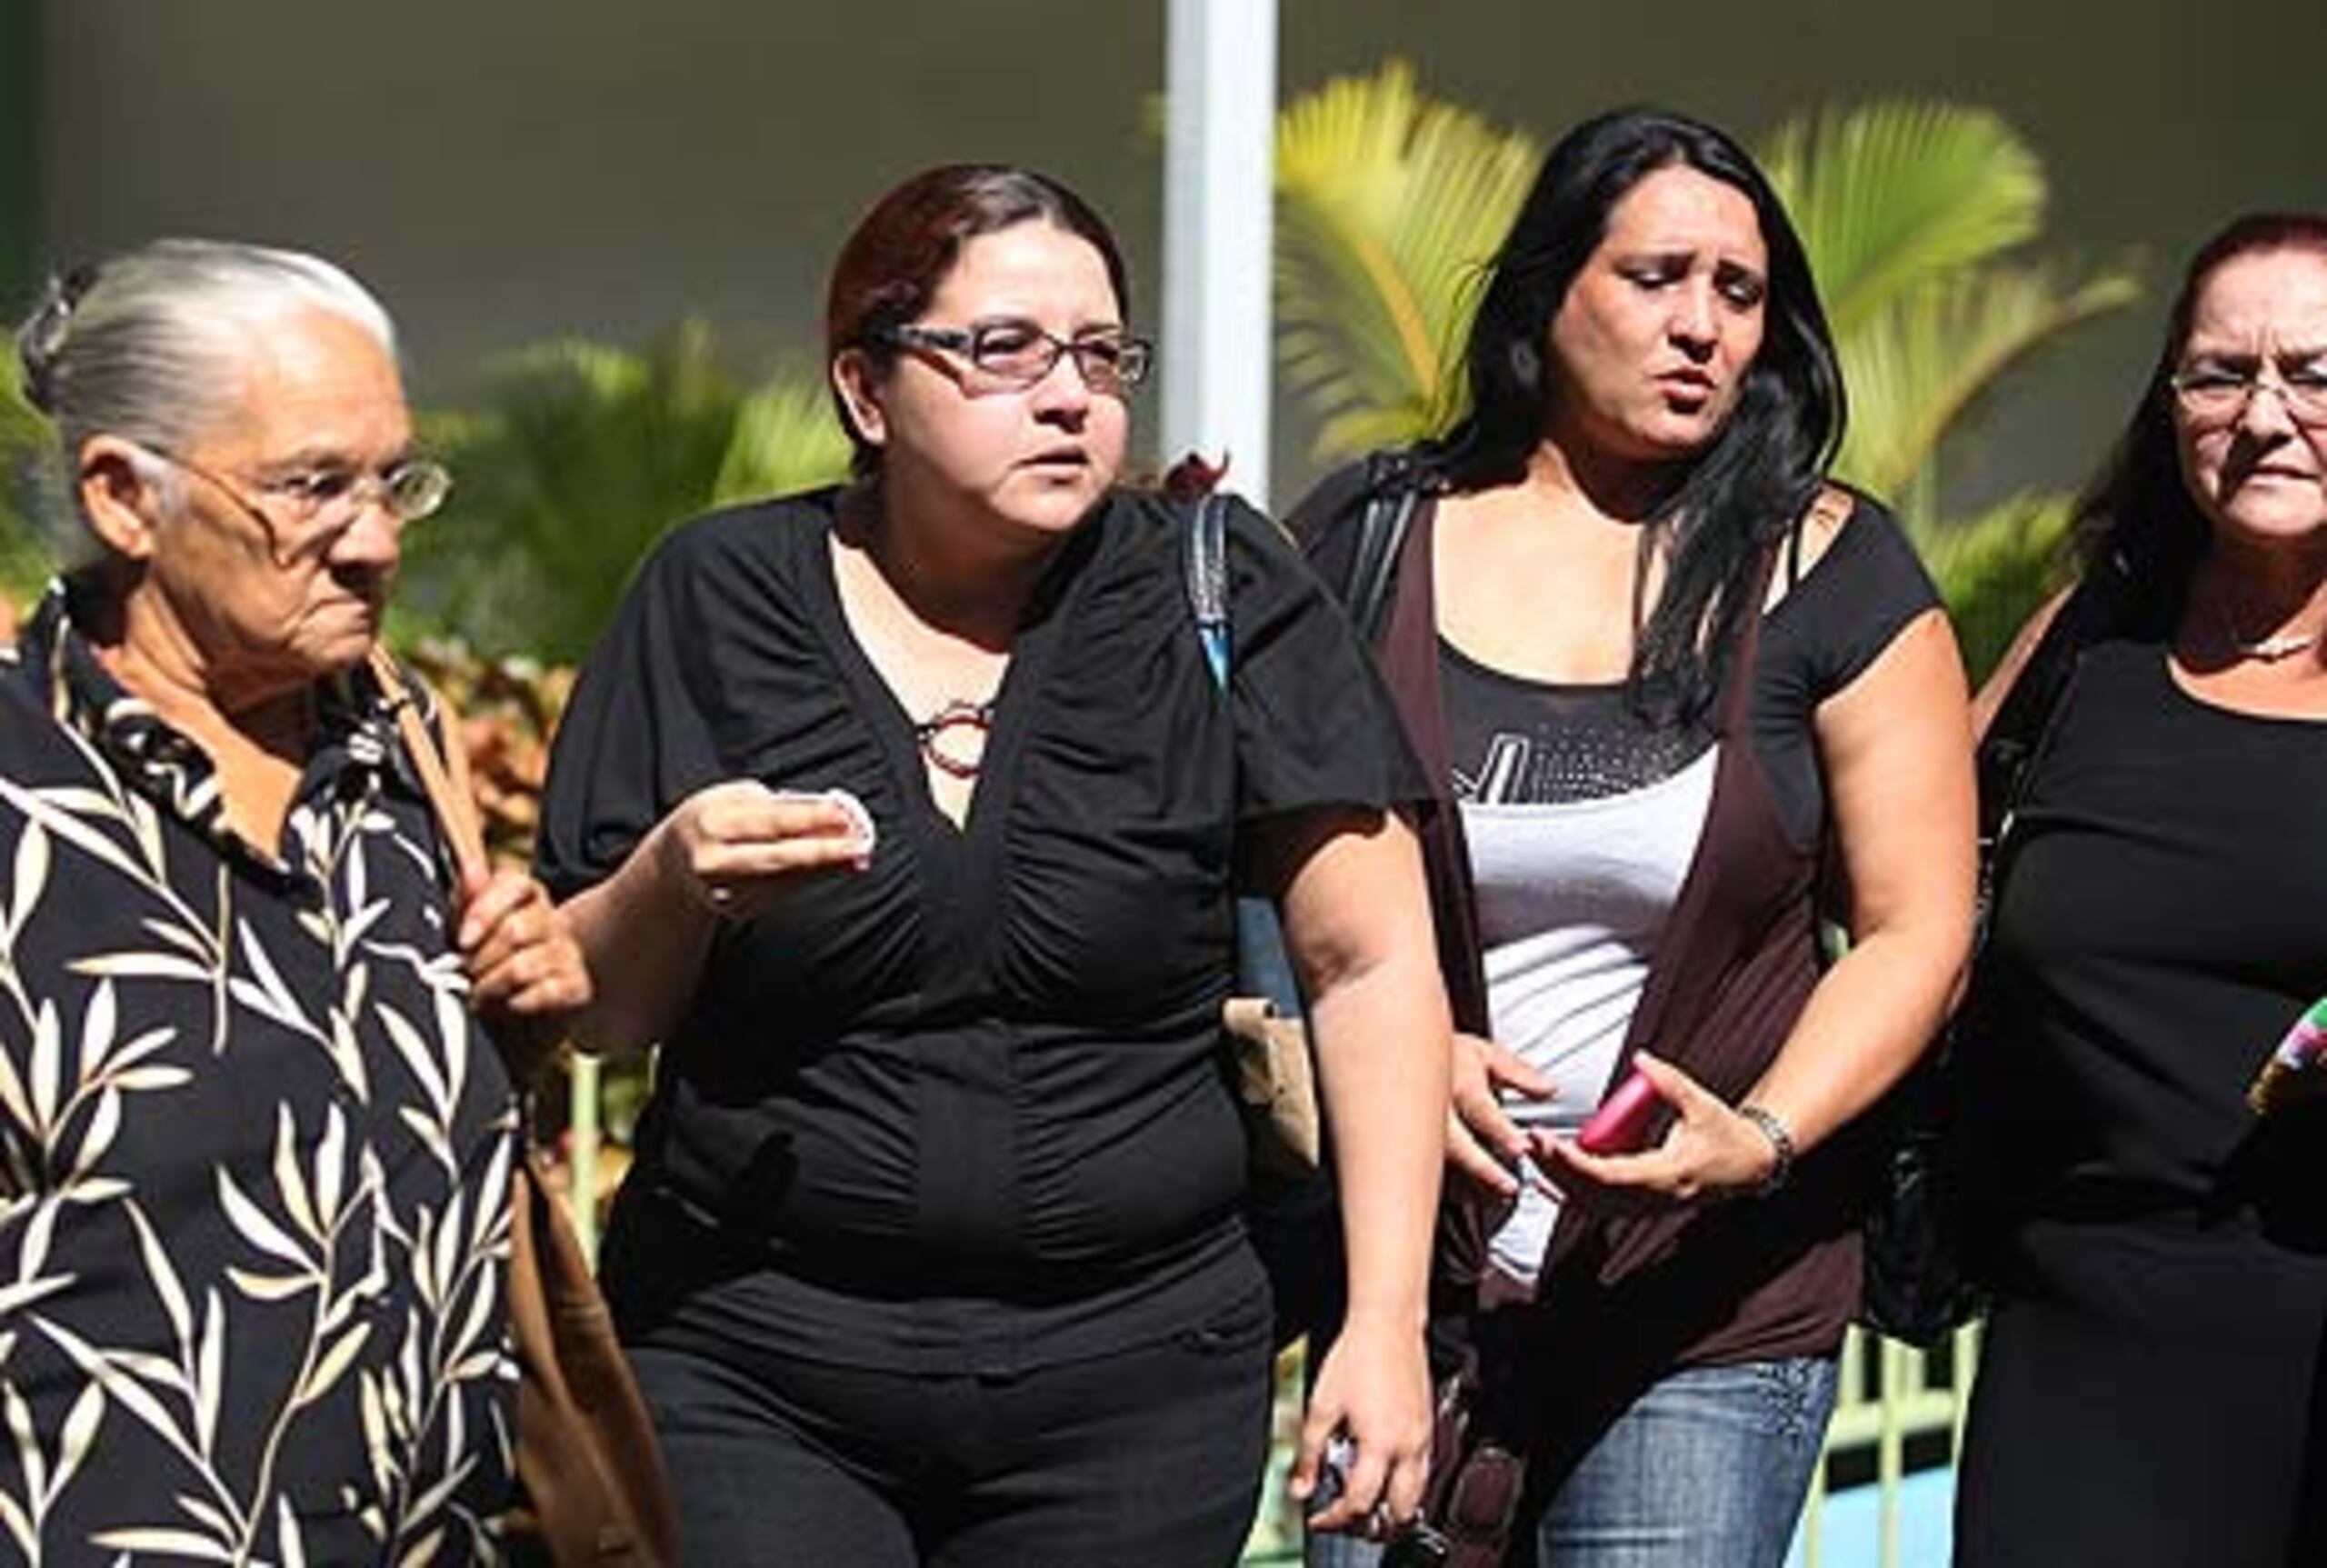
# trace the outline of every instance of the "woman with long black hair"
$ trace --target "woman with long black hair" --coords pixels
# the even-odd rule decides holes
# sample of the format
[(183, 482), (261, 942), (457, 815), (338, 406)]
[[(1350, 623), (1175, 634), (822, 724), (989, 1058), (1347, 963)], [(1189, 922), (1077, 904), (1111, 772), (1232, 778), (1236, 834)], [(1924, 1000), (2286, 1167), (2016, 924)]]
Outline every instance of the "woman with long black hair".
[[(1583, 124), (1554, 148), (1492, 266), (1465, 353), (1470, 412), (1447, 435), (1331, 478), (1293, 519), (1329, 582), (1351, 583), (1369, 520), (1407, 516), (1376, 641), (1410, 733), (1444, 800), (1424, 841), (1457, 1034), (1450, 1158), (1467, 1187), (1442, 1245), (1441, 1323), (1464, 1327), (1486, 1370), (1492, 1419), (1531, 1459), (1521, 1530), (1544, 1563), (1777, 1564), (1786, 1550), (1833, 1399), (1836, 1353), (1856, 1302), (1861, 1172), (1848, 1128), (1932, 1038), (1967, 949), (1972, 887), (1972, 798), (1962, 666), (1929, 583), (1897, 526), (1875, 503), (1824, 484), (1844, 416), (1835, 360), (1802, 247), (1766, 180), (1729, 136), (1684, 116), (1632, 109)], [(1851, 949), (1821, 972), (1816, 895), (1831, 850)], [(1608, 1101), (1648, 1108), (1629, 1132), (1577, 1136)]]

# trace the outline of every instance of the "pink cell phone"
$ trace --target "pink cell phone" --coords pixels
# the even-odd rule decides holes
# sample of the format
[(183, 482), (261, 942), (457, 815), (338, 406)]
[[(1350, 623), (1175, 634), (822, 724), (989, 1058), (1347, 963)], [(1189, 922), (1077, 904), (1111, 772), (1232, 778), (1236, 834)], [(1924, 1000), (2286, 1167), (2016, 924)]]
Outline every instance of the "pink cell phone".
[(1663, 1100), (1646, 1075), (1635, 1068), (1618, 1084), (1580, 1130), (1576, 1144), (1586, 1153), (1600, 1155), (1633, 1153), (1643, 1147)]

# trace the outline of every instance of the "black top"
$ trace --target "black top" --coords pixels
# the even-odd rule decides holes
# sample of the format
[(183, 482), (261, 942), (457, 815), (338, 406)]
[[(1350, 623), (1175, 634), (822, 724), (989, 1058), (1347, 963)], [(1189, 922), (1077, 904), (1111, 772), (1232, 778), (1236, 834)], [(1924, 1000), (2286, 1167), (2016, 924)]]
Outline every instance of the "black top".
[[(1813, 842), (1825, 822), (1825, 800), (1816, 746), (1814, 710), (1871, 665), (1909, 622), (1940, 604), (1935, 589), (1904, 533), (1885, 508), (1857, 497), (1853, 513), (1826, 552), (1808, 566), (1765, 621), (1757, 654), (1751, 713), (1753, 742), (1787, 830), (1798, 844)], [(1650, 785), (1680, 771), (1713, 739), (1711, 714), (1691, 727), (1654, 723), (1642, 715), (1622, 684), (1563, 684), (1533, 681), (1483, 666), (1442, 641), (1442, 673), (1455, 799), (1536, 804), (1612, 795)], [(1778, 570), (1788, 570), (1788, 553), (1781, 554)]]
[[(510, 1503), (514, 1377), (503, 1302), (515, 1105), (495, 1052), (469, 1021), (465, 983), (450, 946), (444, 854), (425, 797), (404, 773), (394, 721), (367, 672), (316, 689), (318, 734), (279, 844), (254, 845), (229, 830), (208, 755), (112, 680), (51, 596), (0, 674), (0, 864), (10, 867), (0, 916), (0, 1383), (46, 1463), (55, 1497), (31, 1513), (47, 1561), (303, 1559), (314, 1563), (492, 1560), (491, 1531)], [(13, 1527), (0, 1557), (39, 1556)]]
[(1679, 773), (1714, 740), (1713, 724), (1656, 724), (1643, 717), (1623, 684), (1568, 684), (1533, 680), (1481, 664), (1442, 637), (1440, 663), (1452, 758), (1451, 794), (1462, 803), (1497, 805), (1560, 804), (1610, 797), (1649, 787)]
[(2317, 1114), (2301, 1109), (2259, 1120), (2242, 1100), (2252, 1077), (2300, 1013), (2327, 990), (2327, 834), (2320, 831), (2317, 780), (2327, 775), (2327, 723), (2251, 716), (2209, 705), (2181, 690), (2156, 640), (2106, 640), (2084, 653), (2014, 824), (1966, 1041), (1968, 1141), (1979, 1185), (2015, 1212), (2069, 1215), (2284, 1203), (2301, 1192), (2327, 1193)]
[[(1810, 564), (1763, 623), (1754, 674), (1750, 723), (1756, 754), (1788, 832), (1799, 845), (1813, 843), (1825, 824), (1825, 793), (1818, 759), (1814, 718), (1816, 707), (1849, 685), (1883, 653), (1909, 623), (1942, 602), (1905, 533), (1887, 510), (1869, 498), (1854, 496), (1854, 510), (1825, 552)], [(1777, 570), (1789, 571), (1792, 552), (1781, 552)]]
[(646, 829), (694, 790), (730, 777), (856, 793), (879, 829), (871, 869), (803, 884), (754, 923), (722, 933), (691, 1009), (666, 1047), (640, 1142), (637, 1177), (765, 1243), (775, 1282), (767, 1329), (801, 1355), (882, 1367), (998, 1370), (1094, 1353), (1176, 1331), (1258, 1283), (1238, 1217), (1245, 1160), (1242, 1129), (1215, 1058), (1217, 1011), (1233, 973), (1232, 866), (1237, 824), (1333, 805), (1380, 809), (1423, 792), (1370, 664), (1321, 587), (1271, 524), (1238, 506), (1228, 527), (1233, 699), (1224, 704), (1203, 660), (1183, 578), (1185, 512), (1154, 498), (1119, 494), (1078, 528), (1046, 576), (1013, 654), (965, 830), (934, 809), (907, 718), (849, 634), (833, 579), (831, 491), (715, 514), (679, 532), (652, 556), (577, 686), (554, 754), (540, 851), (543, 876), (564, 895), (614, 870)]

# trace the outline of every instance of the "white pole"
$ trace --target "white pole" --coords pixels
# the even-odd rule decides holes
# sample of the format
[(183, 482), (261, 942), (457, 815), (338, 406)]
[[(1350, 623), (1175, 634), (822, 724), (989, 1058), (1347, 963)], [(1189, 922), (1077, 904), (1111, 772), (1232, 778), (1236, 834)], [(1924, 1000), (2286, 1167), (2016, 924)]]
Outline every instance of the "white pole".
[(1270, 483), (1272, 212), (1276, 84), (1277, 0), (1169, 0), (1165, 178), (1161, 459), (1167, 465), (1193, 451), (1215, 464), (1225, 454), (1232, 464), (1225, 484), (1266, 507)]

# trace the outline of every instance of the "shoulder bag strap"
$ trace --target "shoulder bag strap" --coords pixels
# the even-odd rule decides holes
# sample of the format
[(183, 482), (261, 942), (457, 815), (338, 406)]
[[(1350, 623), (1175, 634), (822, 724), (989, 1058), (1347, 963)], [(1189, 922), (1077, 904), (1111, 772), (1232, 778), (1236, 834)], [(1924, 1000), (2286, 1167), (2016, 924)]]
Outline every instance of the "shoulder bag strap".
[[(564, 1205), (552, 1193), (528, 1132), (511, 1180), (510, 1254), (505, 1286), (511, 1347), (519, 1370), (514, 1462), (520, 1493), (510, 1524), (519, 1539), (548, 1560), (628, 1562), (647, 1567), (676, 1562), (676, 1508), (652, 1420)], [(487, 869), (486, 851), (474, 807), (421, 714), (415, 692), (393, 656), (375, 644), (369, 664), (394, 714), (399, 732), (462, 877)]]
[(1353, 624), (1368, 644), (1378, 643), (1395, 580), (1398, 562), (1421, 492), (1412, 474), (1400, 470), (1373, 483), (1359, 524), (1359, 533), (1344, 603)]
[[(370, 667), (394, 714), (400, 734), (451, 853), (455, 869), (463, 880), (489, 870), (484, 843), (473, 802), (453, 782), (444, 755), (421, 714), (417, 696), (394, 656), (375, 643), (370, 656)], [(451, 716), (439, 698), (438, 712)]]
[(2104, 590), (2089, 575), (2060, 607), (2008, 692), (1976, 755), (1979, 834), (1973, 951), (1975, 958), (1984, 950), (2012, 830), (2074, 680), (2082, 652), (2099, 632), (2107, 614)]
[[(1224, 542), (1227, 499), (1214, 493), (1201, 497), (1185, 534), (1183, 576), (1195, 624), (1215, 686), (1225, 695), (1230, 679), (1233, 643), (1229, 616)], [(1268, 1013), (1283, 1019), (1299, 1018), (1303, 1007), (1274, 906), (1266, 899), (1244, 894), (1236, 899), (1237, 991), (1242, 995), (1263, 999)]]
[(2092, 590), (2080, 584), (2055, 614), (2009, 690), (1980, 748), (1978, 760), (1981, 827), (1983, 852), (2001, 838), (2011, 817), (2023, 799), (2043, 745), (2050, 736), (2082, 652), (2093, 632)]
[(1225, 691), (1229, 678), (1233, 641), (1228, 614), (1225, 552), (1225, 499), (1216, 493), (1209, 493), (1198, 499), (1184, 544), (1184, 573), (1186, 592), (1214, 684)]

